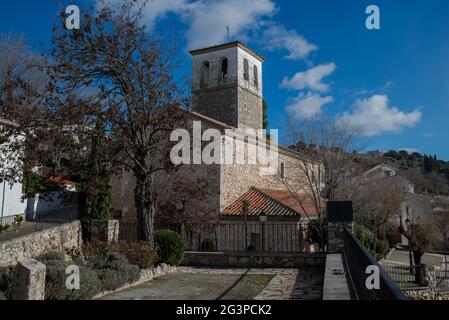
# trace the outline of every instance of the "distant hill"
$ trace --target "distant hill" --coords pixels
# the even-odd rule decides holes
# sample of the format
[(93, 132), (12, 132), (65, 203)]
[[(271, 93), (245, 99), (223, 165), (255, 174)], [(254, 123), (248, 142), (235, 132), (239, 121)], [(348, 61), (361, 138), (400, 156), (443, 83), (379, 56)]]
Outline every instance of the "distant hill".
[(354, 159), (365, 171), (376, 165), (382, 163), (386, 163), (398, 169), (399, 173), (415, 184), (416, 192), (423, 194), (442, 195), (449, 196), (449, 161), (439, 160), (436, 155), (427, 155), (416, 152), (410, 154), (404, 150), (398, 151), (391, 150), (384, 153), (381, 152), (365, 154), (355, 154)]

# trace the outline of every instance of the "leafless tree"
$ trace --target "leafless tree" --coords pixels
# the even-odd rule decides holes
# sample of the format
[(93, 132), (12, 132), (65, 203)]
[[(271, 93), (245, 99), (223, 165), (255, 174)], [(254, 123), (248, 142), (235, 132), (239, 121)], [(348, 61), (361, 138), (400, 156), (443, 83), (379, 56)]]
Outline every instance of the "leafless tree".
[(414, 263), (416, 267), (415, 278), (415, 282), (418, 284), (424, 284), (425, 280), (423, 277), (424, 271), (423, 273), (422, 257), (426, 251), (431, 248), (435, 240), (434, 232), (435, 230), (430, 218), (423, 217), (415, 215), (411, 215), (404, 220), (401, 216), (399, 227), (401, 234), (406, 237), (409, 243), (410, 250), (412, 251)]
[[(108, 132), (108, 142), (111, 147), (111, 162), (118, 165), (123, 165), (132, 171), (136, 179), (135, 200), (138, 222), (138, 239), (153, 242), (153, 229), (157, 198), (157, 181), (161, 174), (174, 168), (169, 157), (171, 144), (169, 138), (171, 130), (175, 129), (180, 116), (180, 93), (172, 76), (172, 70), (176, 67), (175, 54), (175, 46), (164, 45), (161, 38), (147, 33), (141, 23), (141, 11), (143, 7), (134, 1), (127, 0), (119, 7), (110, 7), (106, 0), (96, 11), (85, 11), (80, 30), (67, 30), (61, 26), (55, 30), (51, 55), (54, 61), (54, 77), (58, 79), (57, 92), (63, 92), (66, 99), (65, 105), (78, 111), (83, 121), (101, 117)], [(83, 103), (78, 107), (79, 101), (70, 97), (82, 97)]]
[(298, 162), (295, 169), (299, 174), (301, 180), (293, 186), (293, 183), (288, 183), (284, 178), (283, 180), (287, 187), (304, 209), (311, 206), (315, 208), (320, 222), (321, 247), (324, 249), (325, 230), (324, 218), (325, 206), (325, 200), (335, 200), (335, 192), (339, 185), (343, 182), (345, 177), (352, 169), (351, 152), (357, 149), (358, 138), (359, 136), (358, 132), (340, 124), (334, 118), (323, 115), (312, 119), (300, 120), (290, 116), (288, 119), (290, 130), (291, 150), (300, 156), (302, 161)]

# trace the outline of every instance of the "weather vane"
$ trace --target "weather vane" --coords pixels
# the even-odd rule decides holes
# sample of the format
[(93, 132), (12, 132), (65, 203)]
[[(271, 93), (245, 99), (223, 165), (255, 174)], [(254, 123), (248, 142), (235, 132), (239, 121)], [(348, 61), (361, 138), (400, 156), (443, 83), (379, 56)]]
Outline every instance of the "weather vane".
[(228, 24), (226, 28), (227, 32), (227, 40), (229, 43), (230, 39), (230, 28)]

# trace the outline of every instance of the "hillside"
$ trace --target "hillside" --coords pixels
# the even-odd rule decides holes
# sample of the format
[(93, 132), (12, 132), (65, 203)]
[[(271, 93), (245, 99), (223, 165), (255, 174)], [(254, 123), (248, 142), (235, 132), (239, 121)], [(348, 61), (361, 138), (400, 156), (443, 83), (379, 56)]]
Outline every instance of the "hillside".
[(439, 160), (436, 155), (424, 155), (417, 152), (410, 154), (405, 151), (397, 151), (391, 150), (385, 153), (359, 154), (355, 155), (354, 160), (365, 170), (381, 163), (386, 163), (399, 170), (399, 174), (405, 177), (415, 184), (416, 193), (449, 196), (449, 161)]

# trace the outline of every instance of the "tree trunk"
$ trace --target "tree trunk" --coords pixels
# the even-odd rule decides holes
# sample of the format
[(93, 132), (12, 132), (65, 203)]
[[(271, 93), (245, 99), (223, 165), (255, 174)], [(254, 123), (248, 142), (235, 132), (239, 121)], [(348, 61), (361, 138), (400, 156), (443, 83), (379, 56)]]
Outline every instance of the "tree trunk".
[(420, 284), (423, 282), (422, 271), (422, 264), (421, 266), (422, 254), (418, 251), (413, 251), (414, 262), (415, 266), (415, 282), (416, 284)]
[(137, 216), (137, 239), (140, 241), (144, 241), (154, 245), (154, 226), (155, 204), (152, 200), (149, 186), (152, 182), (146, 176), (141, 179), (136, 177), (135, 199), (135, 203)]

